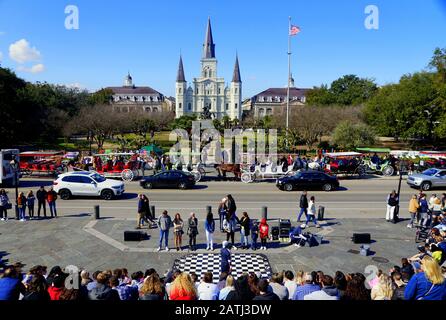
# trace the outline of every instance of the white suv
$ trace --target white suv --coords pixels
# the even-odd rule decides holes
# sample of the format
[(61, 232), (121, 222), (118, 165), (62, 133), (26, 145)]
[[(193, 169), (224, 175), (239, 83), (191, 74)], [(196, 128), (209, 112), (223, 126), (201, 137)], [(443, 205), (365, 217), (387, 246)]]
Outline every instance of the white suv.
[(96, 172), (88, 172), (80, 171), (78, 172), (71, 172), (59, 175), (53, 184), (54, 191), (58, 193), (61, 199), (66, 200), (73, 196), (99, 196), (106, 200), (110, 200), (117, 196), (124, 194), (124, 182), (108, 179), (107, 179)]

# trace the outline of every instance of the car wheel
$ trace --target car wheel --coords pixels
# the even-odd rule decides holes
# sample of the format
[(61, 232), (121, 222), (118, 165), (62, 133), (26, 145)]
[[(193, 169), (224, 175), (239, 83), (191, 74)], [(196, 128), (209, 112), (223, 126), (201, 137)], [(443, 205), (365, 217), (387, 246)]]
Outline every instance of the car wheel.
[(431, 183), (429, 182), (423, 182), (420, 186), (423, 191), (427, 191), (431, 189)]
[(59, 195), (62, 200), (69, 200), (71, 197), (71, 192), (69, 190), (65, 189), (61, 190), (60, 189)]
[(146, 182), (144, 185), (144, 189), (152, 189), (153, 188), (153, 184), (150, 182)]
[(101, 197), (105, 200), (112, 200), (114, 196), (114, 194), (112, 190), (106, 189), (101, 192)]
[(187, 189), (187, 186), (185, 182), (180, 182), (178, 186), (178, 188), (182, 190)]
[(322, 188), (324, 192), (325, 191), (328, 192), (333, 190), (333, 188), (332, 184), (328, 183), (326, 184), (324, 184)]
[(287, 184), (284, 185), (284, 190), (289, 192), (293, 190), (293, 188), (292, 184), (287, 183)]

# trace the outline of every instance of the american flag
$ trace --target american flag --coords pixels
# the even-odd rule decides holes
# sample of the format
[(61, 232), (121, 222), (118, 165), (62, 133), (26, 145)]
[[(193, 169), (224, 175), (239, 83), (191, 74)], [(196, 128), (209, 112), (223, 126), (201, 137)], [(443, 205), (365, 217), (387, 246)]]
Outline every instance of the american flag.
[(291, 36), (297, 35), (301, 30), (300, 27), (293, 25), (291, 25), (290, 33), (290, 37)]

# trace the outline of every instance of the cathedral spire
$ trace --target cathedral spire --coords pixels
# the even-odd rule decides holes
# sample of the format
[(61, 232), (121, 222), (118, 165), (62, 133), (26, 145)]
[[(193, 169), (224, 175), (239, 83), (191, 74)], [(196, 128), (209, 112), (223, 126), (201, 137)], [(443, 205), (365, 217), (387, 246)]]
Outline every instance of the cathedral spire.
[(215, 58), (215, 45), (213, 41), (212, 31), (210, 17), (208, 19), (208, 23), (207, 28), (205, 41), (203, 47), (203, 58), (206, 59), (210, 59)]
[(233, 75), (232, 82), (238, 83), (242, 83), (241, 78), (239, 65), (238, 54), (236, 56), (236, 61), (235, 63)]
[(182, 56), (180, 55), (179, 65), (178, 70), (177, 77), (176, 81), (179, 82), (186, 82), (185, 78), (183, 65)]

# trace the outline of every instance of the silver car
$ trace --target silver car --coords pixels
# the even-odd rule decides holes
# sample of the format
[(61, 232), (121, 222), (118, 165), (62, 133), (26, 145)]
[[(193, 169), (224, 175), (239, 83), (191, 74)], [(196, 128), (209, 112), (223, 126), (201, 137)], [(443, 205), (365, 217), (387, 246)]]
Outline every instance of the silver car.
[(420, 188), (425, 191), (429, 190), (432, 188), (446, 188), (446, 169), (431, 168), (426, 170), (421, 173), (413, 174), (408, 177), (407, 180), (408, 185), (412, 187)]

